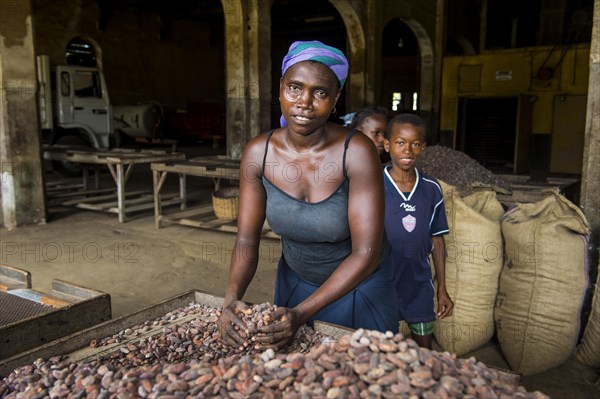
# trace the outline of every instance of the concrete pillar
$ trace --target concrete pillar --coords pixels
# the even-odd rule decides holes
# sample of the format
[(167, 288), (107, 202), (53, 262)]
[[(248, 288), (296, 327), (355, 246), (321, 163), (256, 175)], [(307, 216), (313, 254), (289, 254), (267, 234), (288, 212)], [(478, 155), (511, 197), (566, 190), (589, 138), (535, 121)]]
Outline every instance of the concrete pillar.
[(580, 205), (592, 227), (592, 244), (596, 249), (594, 256), (596, 256), (595, 263), (590, 264), (598, 266), (598, 249), (600, 245), (600, 0), (594, 0), (594, 11), (590, 57), (589, 82), (586, 125), (580, 200)]
[(366, 52), (364, 27), (357, 13), (346, 0), (329, 0), (339, 13), (343, 19), (346, 29), (349, 48), (347, 55), (350, 67), (346, 91), (346, 103), (347, 109), (351, 112), (356, 111), (365, 106), (366, 90), (366, 82), (365, 78), (366, 72)]
[(246, 96), (249, 89), (249, 74), (248, 61), (249, 57), (248, 44), (248, 19), (247, 2), (240, 0), (222, 0), (225, 20), (226, 86), (226, 135), (228, 155), (235, 159), (240, 159), (246, 142), (246, 138), (249, 131), (249, 110), (247, 105)]
[(249, 31), (248, 35), (249, 57), (248, 63), (249, 71), (249, 89), (246, 98), (249, 103), (249, 128), (247, 140), (270, 129), (271, 77), (271, 0), (251, 0), (248, 4), (248, 10), (249, 18), (248, 23)]
[[(365, 82), (366, 87), (365, 100), (367, 105), (371, 104), (375, 104), (375, 98), (379, 99), (381, 95), (381, 30), (382, 2), (378, 0), (368, 0), (365, 7), (366, 19), (366, 62), (365, 71), (366, 75)], [(376, 104), (379, 105), (390, 106), (386, 104)]]
[(481, 4), (480, 13), (479, 41), (479, 55), (486, 49), (486, 43), (487, 21), (487, 10), (488, 0), (482, 0)]
[(36, 75), (32, 25), (31, 0), (12, 1), (8, 0), (0, 0), (0, 83), (2, 90), (2, 98), (0, 102), (0, 163), (3, 224), (10, 229), (23, 224), (38, 223), (45, 223), (46, 216), (43, 175), (41, 156), (41, 137), (36, 104)]
[(436, 9), (436, 22), (434, 50), (434, 64), (433, 68), (434, 72), (432, 100), (432, 106), (430, 118), (430, 133), (433, 137), (434, 145), (439, 141), (440, 110), (441, 108), (441, 92), (442, 68), (445, 36), (446, 25), (445, 0), (437, 0)]

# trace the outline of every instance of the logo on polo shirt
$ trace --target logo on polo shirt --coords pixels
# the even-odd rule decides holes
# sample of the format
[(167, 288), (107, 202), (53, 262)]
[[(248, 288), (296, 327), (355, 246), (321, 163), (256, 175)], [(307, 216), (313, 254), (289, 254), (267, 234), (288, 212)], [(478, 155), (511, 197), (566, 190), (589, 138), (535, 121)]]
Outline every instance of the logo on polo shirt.
[(408, 215), (403, 218), (402, 219), (402, 223), (404, 227), (409, 233), (413, 231), (416, 225), (416, 218), (411, 215)]
[(416, 205), (411, 205), (403, 202), (403, 203), (400, 204), (400, 208), (404, 208), (406, 212), (415, 212), (416, 210)]

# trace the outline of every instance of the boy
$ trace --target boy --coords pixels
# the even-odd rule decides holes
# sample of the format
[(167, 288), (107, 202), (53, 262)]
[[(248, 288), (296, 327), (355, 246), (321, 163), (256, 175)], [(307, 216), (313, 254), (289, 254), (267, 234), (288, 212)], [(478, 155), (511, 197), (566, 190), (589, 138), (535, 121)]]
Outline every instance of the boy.
[[(384, 167), (384, 180), (386, 208), (385, 215), (385, 232), (391, 244), (400, 320), (405, 320), (409, 325), (413, 338), (421, 347), (432, 348), (432, 336), (436, 317), (441, 319), (452, 314), (453, 303), (447, 292), (445, 284), (445, 243), (443, 235), (448, 233), (448, 229), (441, 189), (436, 180), (417, 170), (414, 165), (426, 146), (426, 131), (424, 121), (415, 114), (399, 114), (388, 123), (384, 148), (391, 156), (391, 165)], [(429, 261), (430, 252), (432, 255), (438, 284), (437, 295), (438, 305), (437, 314), (434, 308), (434, 289)]]

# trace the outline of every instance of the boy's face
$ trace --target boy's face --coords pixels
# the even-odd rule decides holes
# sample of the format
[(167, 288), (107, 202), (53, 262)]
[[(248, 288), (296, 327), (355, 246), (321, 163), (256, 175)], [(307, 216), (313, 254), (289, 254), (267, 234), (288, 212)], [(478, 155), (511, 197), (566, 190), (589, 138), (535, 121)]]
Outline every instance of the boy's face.
[(385, 139), (384, 144), (385, 150), (390, 153), (391, 160), (394, 168), (398, 168), (404, 171), (411, 171), (426, 145), (423, 130), (411, 124), (403, 124), (395, 123), (391, 128), (389, 140)]

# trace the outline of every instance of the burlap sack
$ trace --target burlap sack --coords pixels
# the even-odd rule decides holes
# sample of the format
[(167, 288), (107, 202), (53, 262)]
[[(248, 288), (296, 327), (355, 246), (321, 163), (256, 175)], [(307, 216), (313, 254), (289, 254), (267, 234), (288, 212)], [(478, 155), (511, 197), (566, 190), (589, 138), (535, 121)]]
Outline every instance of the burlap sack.
[(600, 287), (600, 272), (595, 285), (595, 290), (593, 296), (591, 313), (590, 313), (581, 342), (577, 349), (576, 356), (576, 360), (594, 368), (600, 368)]
[(503, 237), (505, 241), (505, 264), (501, 272), (500, 283), (494, 314), (499, 342), (503, 353), (512, 369), (525, 375), (535, 374), (558, 366), (565, 362), (574, 351), (578, 335), (580, 312), (587, 285), (587, 243), (590, 231), (584, 215), (576, 206), (555, 191), (542, 200), (531, 204), (518, 204), (506, 213), (501, 220)]
[(444, 196), (446, 212), (450, 233), (444, 236), (448, 255), (446, 259), (446, 284), (447, 290), (455, 305), (453, 315), (436, 321), (434, 337), (443, 350), (455, 353), (460, 356), (476, 349), (488, 342), (493, 336), (495, 330), (493, 317), (494, 305), (498, 287), (498, 280), (503, 261), (503, 246), (499, 220), (505, 211), (493, 191), (483, 191), (461, 198), (458, 192), (441, 181)]

